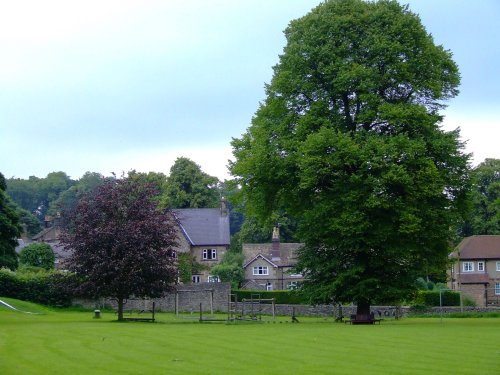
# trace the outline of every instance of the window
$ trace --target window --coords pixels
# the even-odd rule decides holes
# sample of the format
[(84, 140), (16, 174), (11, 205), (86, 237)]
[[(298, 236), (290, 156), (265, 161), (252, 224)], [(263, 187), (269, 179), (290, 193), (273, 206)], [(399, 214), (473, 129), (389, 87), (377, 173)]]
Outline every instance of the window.
[(495, 283), (495, 295), (500, 295), (500, 283)]
[(287, 289), (292, 290), (296, 290), (298, 286), (298, 285), (297, 281), (289, 281), (287, 284)]
[(496, 264), (496, 271), (500, 271), (500, 261), (497, 261)]
[(485, 265), (484, 261), (479, 261), (477, 264), (477, 270), (480, 272), (484, 272), (485, 270)]
[(203, 249), (203, 260), (213, 260), (217, 259), (217, 253), (216, 249)]
[(463, 272), (472, 272), (474, 271), (474, 267), (473, 262), (463, 262)]
[(200, 275), (192, 275), (192, 282), (195, 283), (200, 283)]
[(273, 286), (271, 282), (268, 282), (266, 285), (266, 290), (269, 291), (273, 290)]
[(253, 275), (269, 275), (269, 271), (267, 266), (255, 266), (257, 267), (253, 267)]
[(214, 276), (210, 275), (209, 277), (208, 275), (208, 282), (211, 283), (216, 283), (220, 282), (220, 280), (218, 276)]

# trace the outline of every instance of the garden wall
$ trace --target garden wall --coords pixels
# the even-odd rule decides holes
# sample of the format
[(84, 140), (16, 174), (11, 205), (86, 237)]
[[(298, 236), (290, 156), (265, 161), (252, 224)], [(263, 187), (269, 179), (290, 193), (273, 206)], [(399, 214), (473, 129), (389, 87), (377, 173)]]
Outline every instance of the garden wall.
[[(154, 300), (156, 311), (175, 312), (175, 301), (177, 295), (179, 312), (198, 312), (201, 302), (203, 311), (210, 311), (212, 295), (213, 295), (213, 303), (212, 307), (214, 311), (228, 313), (228, 297), (231, 291), (231, 283), (201, 283), (197, 284), (177, 285), (175, 291), (162, 298), (150, 299), (129, 299), (124, 306), (126, 310), (150, 310)], [(356, 313), (356, 306), (350, 305), (341, 308), (337, 305), (309, 305), (275, 304), (275, 311), (277, 315), (291, 316), (294, 311), (297, 316), (339, 317), (341, 313), (345, 318)], [(407, 306), (399, 307), (399, 315), (404, 316), (410, 313), (427, 314), (453, 313), (461, 312), (461, 307), (429, 307), (417, 310), (413, 310)], [(116, 309), (116, 301), (107, 299), (98, 301), (86, 300), (74, 300), (73, 304), (93, 309), (97, 308), (110, 307)], [(392, 306), (372, 306), (371, 310), (377, 318), (392, 317), (396, 315), (396, 308)], [(272, 315), (272, 303), (263, 303), (254, 306), (254, 313), (260, 313), (266, 315)], [(500, 307), (464, 307), (463, 312), (500, 312)], [(242, 314), (242, 302), (237, 302), (236, 307), (236, 315)], [(245, 309), (246, 314), (251, 311), (251, 304), (246, 304)]]

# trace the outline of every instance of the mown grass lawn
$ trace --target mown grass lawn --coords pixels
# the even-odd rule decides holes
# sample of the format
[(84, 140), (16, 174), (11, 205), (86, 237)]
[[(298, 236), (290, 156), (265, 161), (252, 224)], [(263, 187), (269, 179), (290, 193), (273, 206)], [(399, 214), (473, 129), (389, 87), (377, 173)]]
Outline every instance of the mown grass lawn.
[(299, 324), (284, 323), (290, 318), (282, 318), (280, 323), (243, 324), (199, 323), (195, 320), (176, 319), (172, 314), (158, 314), (158, 323), (117, 323), (113, 313), (103, 313), (102, 319), (92, 319), (93, 313), (43, 309), (26, 303), (23, 310), (40, 311), (42, 315), (29, 315), (0, 308), (0, 374), (63, 374), (67, 375), (88, 374), (385, 374), (481, 374), (500, 375), (500, 318), (457, 319), (421, 318), (383, 321), (381, 325), (367, 326), (352, 326), (319, 319), (301, 319)]

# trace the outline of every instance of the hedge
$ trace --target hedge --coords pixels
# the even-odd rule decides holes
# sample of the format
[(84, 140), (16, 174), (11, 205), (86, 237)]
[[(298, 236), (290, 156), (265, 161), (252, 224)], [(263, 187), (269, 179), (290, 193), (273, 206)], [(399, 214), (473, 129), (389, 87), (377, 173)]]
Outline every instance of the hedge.
[(4, 269), (0, 269), (0, 296), (4, 296), (47, 305), (56, 306), (70, 306), (74, 296), (73, 292), (76, 288), (78, 282), (77, 278), (74, 274), (57, 272), (43, 273), (28, 273), (20, 275)]
[[(248, 299), (258, 299), (256, 298), (265, 299), (270, 299), (275, 298), (275, 304), (307, 304), (308, 300), (301, 293), (296, 291), (278, 290), (273, 291), (253, 290), (232, 290), (231, 293), (235, 294), (238, 301), (242, 301), (243, 298)], [(271, 303), (270, 301), (267, 303)]]
[[(414, 304), (424, 306), (440, 306), (440, 291), (431, 291), (419, 290), (414, 299)], [(441, 294), (442, 302), (441, 300), (442, 306), (460, 306), (460, 295), (458, 292), (448, 291), (443, 291)]]

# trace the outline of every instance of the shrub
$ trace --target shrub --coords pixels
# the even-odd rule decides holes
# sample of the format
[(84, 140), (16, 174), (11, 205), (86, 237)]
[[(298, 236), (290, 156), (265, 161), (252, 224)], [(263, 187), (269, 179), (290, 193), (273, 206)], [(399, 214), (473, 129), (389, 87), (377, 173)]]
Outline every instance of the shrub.
[[(421, 290), (417, 291), (417, 292), (413, 302), (414, 305), (429, 306), (440, 306), (440, 292), (435, 290), (432, 291)], [(443, 291), (441, 296), (442, 300), (442, 306), (460, 306), (460, 297), (459, 293), (451, 291)]]
[(78, 277), (74, 274), (55, 271), (36, 272), (36, 273), (29, 272), (15, 273), (2, 269), (0, 272), (0, 296), (9, 297), (54, 306), (70, 306), (79, 282)]
[(55, 255), (50, 245), (43, 243), (33, 243), (28, 245), (22, 249), (19, 255), (19, 260), (21, 265), (44, 268), (45, 269), (53, 269), (54, 267)]

